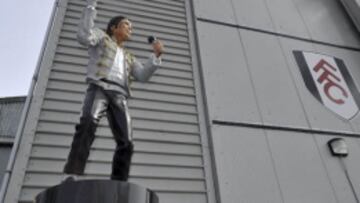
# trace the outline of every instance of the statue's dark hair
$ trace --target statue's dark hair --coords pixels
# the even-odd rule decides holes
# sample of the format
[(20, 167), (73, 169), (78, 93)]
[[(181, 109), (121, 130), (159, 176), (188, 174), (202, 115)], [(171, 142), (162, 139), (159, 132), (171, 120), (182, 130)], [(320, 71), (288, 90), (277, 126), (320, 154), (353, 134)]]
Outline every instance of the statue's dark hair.
[(114, 26), (116, 27), (119, 23), (121, 21), (128, 18), (124, 17), (125, 16), (116, 16), (112, 18), (109, 22), (107, 26), (106, 33), (111, 37), (113, 33), (112, 32), (111, 28)]

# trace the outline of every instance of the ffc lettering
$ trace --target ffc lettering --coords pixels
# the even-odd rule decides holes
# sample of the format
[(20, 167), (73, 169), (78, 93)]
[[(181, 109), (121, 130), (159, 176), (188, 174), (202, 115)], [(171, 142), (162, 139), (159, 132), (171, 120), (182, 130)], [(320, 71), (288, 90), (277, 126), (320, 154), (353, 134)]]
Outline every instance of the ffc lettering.
[(326, 60), (321, 59), (321, 61), (312, 69), (316, 72), (318, 72), (321, 70), (323, 71), (318, 78), (317, 81), (321, 84), (325, 83), (324, 86), (324, 91), (326, 95), (329, 99), (337, 104), (344, 104), (344, 100), (340, 98), (335, 98), (333, 94), (331, 94), (330, 89), (332, 88), (336, 88), (340, 90), (342, 94), (345, 98), (348, 98), (348, 94), (344, 88), (337, 83), (341, 81), (342, 80), (333, 73), (337, 71), (332, 65), (325, 61)]
[(359, 112), (360, 104), (360, 94), (350, 73), (345, 65), (344, 61), (338, 58), (332, 56), (319, 53), (295, 50), (293, 53), (298, 65), (306, 87), (314, 97), (318, 101), (334, 113), (348, 120), (352, 119)]

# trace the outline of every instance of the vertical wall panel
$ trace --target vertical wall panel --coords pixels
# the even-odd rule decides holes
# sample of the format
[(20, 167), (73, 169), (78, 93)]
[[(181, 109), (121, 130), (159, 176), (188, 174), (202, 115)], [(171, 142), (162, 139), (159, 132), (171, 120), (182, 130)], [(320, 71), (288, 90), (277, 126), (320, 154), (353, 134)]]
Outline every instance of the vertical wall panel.
[[(359, 168), (358, 164), (354, 164), (360, 162), (359, 149), (360, 151), (359, 138), (342, 137), (340, 133), (338, 136), (326, 136), (316, 134), (316, 141), (320, 152), (325, 164), (327, 173), (333, 186), (336, 195), (339, 202), (356, 203), (356, 200), (351, 188), (350, 183), (347, 178), (345, 170), (348, 170), (350, 173), (350, 178), (355, 187), (356, 190), (359, 191), (358, 185), (359, 181), (358, 172)], [(343, 158), (346, 168), (343, 167), (340, 158), (332, 156), (328, 147), (327, 142), (332, 139), (340, 137), (344, 138), (347, 144), (349, 152), (349, 157)]]
[[(98, 2), (98, 16), (95, 22), (96, 26), (105, 29), (107, 23), (112, 16), (121, 14), (127, 16), (134, 24), (133, 39), (125, 45), (143, 62), (151, 52), (151, 46), (147, 44), (147, 36), (154, 34), (165, 43), (165, 52), (162, 66), (147, 83), (134, 82), (131, 87), (133, 96), (129, 101), (130, 113), (132, 117), (135, 150), (130, 173), (130, 181), (152, 189), (159, 194), (161, 202), (174, 203), (180, 202), (199, 203), (213, 201), (208, 199), (208, 191), (213, 191), (206, 182), (203, 147), (207, 143), (201, 141), (198, 107), (195, 90), (193, 73), (192, 54), (189, 43), (188, 21), (186, 12), (190, 12), (183, 1), (165, 1), (161, 0), (149, 1), (138, 0), (130, 1), (114, 1), (106, 0)], [(33, 98), (41, 103), (38, 117), (28, 117), (36, 123), (33, 137), (28, 137), (28, 150), (21, 151), (18, 155), (23, 161), (24, 168), (15, 168), (14, 173), (22, 183), (16, 187), (8, 188), (11, 194), (8, 198), (8, 202), (31, 202), (37, 193), (46, 188), (58, 184), (62, 178), (62, 171), (79, 117), (80, 110), (86, 88), (85, 79), (86, 65), (88, 61), (87, 50), (78, 43), (76, 39), (77, 26), (86, 1), (69, 0), (60, 4), (65, 14), (56, 18), (64, 18), (61, 25), (52, 31), (59, 29), (59, 33), (51, 33), (58, 36), (54, 57), (43, 59), (51, 64), (49, 75), (44, 81), (44, 89), (39, 89), (37, 93), (44, 96), (43, 98)], [(109, 179), (112, 159), (115, 146), (106, 118), (102, 118), (96, 133), (96, 138), (92, 146), (88, 162), (85, 169), (85, 179), (94, 178)], [(40, 74), (46, 68), (42, 67)]]
[(212, 128), (215, 157), (219, 181), (219, 186), (221, 194), (221, 201), (225, 203), (271, 202), (282, 202), (281, 192), (278, 184), (270, 150), (268, 145), (266, 136), (263, 130), (237, 127), (230, 127), (214, 125)]
[[(246, 60), (240, 43), (238, 31), (235, 29), (222, 26), (217, 26), (206, 23), (198, 23), (200, 51), (203, 69), (205, 77), (206, 94), (208, 99), (209, 111), (211, 119), (229, 120), (243, 122), (261, 122), (260, 119), (258, 110), (255, 104), (256, 102), (253, 87), (252, 89), (251, 80), (247, 67)], [(224, 37), (228, 40), (220, 40)]]
[(238, 25), (245, 26), (253, 28), (266, 30), (269, 31), (274, 31), (272, 20), (265, 1), (263, 0), (244, 0), (240, 1), (232, 0), (234, 8), (234, 11), (237, 18), (237, 21)]
[[(197, 26), (202, 68), (211, 129), (212, 140), (219, 193), (222, 202), (354, 202), (354, 196), (337, 158), (330, 156), (326, 142), (330, 137), (324, 131), (334, 135), (342, 132), (358, 136), (359, 128), (359, 114), (350, 121), (343, 119), (318, 102), (306, 87), (297, 63), (293, 54), (294, 50), (307, 51), (330, 55), (343, 59), (354, 79), (356, 85), (360, 84), (359, 59), (359, 36), (338, 0), (293, 0), (289, 1), (283, 0), (230, 0), (223, 4), (217, 4), (219, 10), (212, 4), (207, 5), (207, 1), (196, 1)], [(359, 176), (354, 173), (359, 167), (358, 155), (359, 142), (356, 138), (347, 139), (350, 149), (356, 154), (344, 160), (348, 166), (351, 180), (356, 184), (355, 191), (360, 191), (358, 185)], [(234, 6), (232, 12), (236, 19), (227, 20), (230, 13), (217, 14), (218, 10), (230, 12), (228, 5)], [(223, 64), (232, 67), (241, 67), (241, 69), (230, 68), (225, 70), (217, 68)], [(256, 180), (262, 180), (261, 184)]]
[[(263, 119), (265, 124), (300, 127), (307, 127), (304, 111), (303, 110), (293, 82), (280, 46), (276, 37), (275, 37), (250, 31), (241, 30), (241, 34), (247, 60), (248, 60), (250, 72), (254, 82), (255, 90)], [(261, 44), (261, 48), (259, 48), (259, 44)]]
[(324, 165), (323, 164), (313, 137), (311, 134), (297, 133), (293, 132), (267, 131), (277, 173), (279, 182), (281, 187), (284, 198), (284, 202), (322, 202), (335, 203), (337, 200), (329, 180), (326, 174)]
[(234, 17), (231, 0), (206, 0), (208, 1), (200, 0), (194, 0), (195, 12), (197, 16), (197, 17), (214, 20), (226, 23), (230, 23), (234, 24), (236, 23), (236, 19)]
[(342, 45), (350, 46), (359, 47), (360, 41), (357, 35), (358, 35), (353, 24), (352, 24), (340, 2), (335, 0), (319, 0), (315, 1), (309, 0), (293, 0), (299, 10), (300, 14), (303, 18), (307, 27), (311, 34), (312, 39), (320, 41)]
[(265, 0), (268, 6), (270, 13), (270, 15), (273, 21), (274, 26), (274, 30), (279, 33), (301, 37), (306, 38), (310, 38), (308, 31), (300, 14), (298, 10), (293, 1), (285, 0)]

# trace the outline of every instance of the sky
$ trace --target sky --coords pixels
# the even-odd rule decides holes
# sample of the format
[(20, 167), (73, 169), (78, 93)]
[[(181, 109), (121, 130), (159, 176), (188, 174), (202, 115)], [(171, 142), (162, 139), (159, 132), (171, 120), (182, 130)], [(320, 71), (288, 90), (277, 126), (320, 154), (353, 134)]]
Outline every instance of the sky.
[(55, 0), (6, 0), (1, 2), (0, 13), (0, 88), (0, 97), (24, 96), (28, 94), (31, 83), (37, 64), (47, 29), (50, 18), (52, 14), (52, 10)]

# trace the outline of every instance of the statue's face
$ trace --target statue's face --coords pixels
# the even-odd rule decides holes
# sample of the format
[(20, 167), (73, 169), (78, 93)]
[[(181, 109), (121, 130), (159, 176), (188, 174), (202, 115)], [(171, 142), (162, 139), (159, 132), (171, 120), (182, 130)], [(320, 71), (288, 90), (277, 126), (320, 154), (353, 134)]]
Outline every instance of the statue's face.
[(112, 28), (112, 32), (116, 39), (121, 42), (129, 40), (131, 38), (132, 30), (132, 24), (128, 19), (124, 19), (120, 21), (117, 26)]

